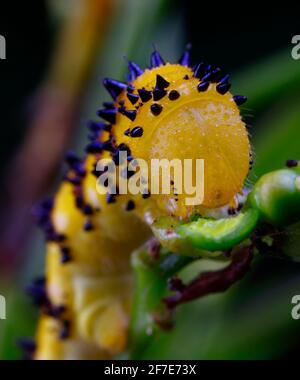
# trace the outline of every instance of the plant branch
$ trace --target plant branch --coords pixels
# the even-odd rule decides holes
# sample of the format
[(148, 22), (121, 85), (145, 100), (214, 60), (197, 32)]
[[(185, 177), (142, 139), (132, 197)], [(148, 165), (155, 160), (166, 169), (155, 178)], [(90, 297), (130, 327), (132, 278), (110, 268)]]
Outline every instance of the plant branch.
[(253, 256), (253, 249), (252, 245), (247, 247), (242, 247), (238, 252), (234, 254), (230, 265), (223, 269), (217, 271), (202, 273), (195, 279), (185, 286), (180, 280), (176, 279), (176, 282), (171, 281), (170, 285), (172, 290), (178, 291), (173, 295), (166, 297), (163, 301), (170, 310), (185, 302), (191, 301), (212, 293), (222, 292), (227, 290), (231, 286), (241, 279), (248, 272)]

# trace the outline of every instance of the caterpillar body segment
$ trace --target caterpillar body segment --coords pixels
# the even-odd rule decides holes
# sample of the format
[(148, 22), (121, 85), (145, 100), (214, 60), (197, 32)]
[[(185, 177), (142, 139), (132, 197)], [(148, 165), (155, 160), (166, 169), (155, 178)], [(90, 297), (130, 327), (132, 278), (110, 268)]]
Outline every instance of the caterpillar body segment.
[(64, 359), (66, 360), (70, 359), (71, 360), (75, 358), (84, 360), (103, 359), (110, 359), (111, 355), (107, 352), (100, 349), (97, 345), (88, 343), (83, 339), (77, 336), (72, 335), (72, 338), (64, 339), (60, 339), (61, 329), (61, 324), (58, 320), (48, 316), (42, 315), (39, 322), (36, 339), (37, 339), (38, 345), (34, 358), (37, 360), (60, 360)]
[[(86, 148), (86, 156), (83, 161), (71, 154), (66, 157), (70, 168), (52, 204), (44, 205), (39, 215), (40, 223), (46, 232), (47, 246), (45, 297), (42, 302), (42, 311), (37, 333), (37, 347), (34, 357), (38, 359), (109, 359), (125, 350), (133, 289), (133, 282), (130, 261), (131, 253), (151, 237), (151, 225), (155, 230), (156, 222), (160, 217), (171, 217), (181, 223), (185, 222), (194, 214), (220, 216), (230, 208), (237, 208), (244, 181), (248, 173), (251, 150), (246, 126), (242, 120), (238, 106), (246, 98), (231, 95), (227, 74), (223, 76), (218, 68), (214, 69), (201, 63), (193, 68), (189, 67), (187, 52), (178, 64), (165, 63), (157, 51), (152, 54), (150, 68), (143, 70), (133, 62), (129, 62), (129, 83), (123, 83), (108, 78), (103, 81), (114, 101), (106, 104), (97, 113), (105, 122), (90, 122), (89, 127), (91, 132), (90, 141)], [(121, 171), (124, 163), (117, 162), (119, 152), (126, 152), (128, 165), (135, 160), (144, 159), (150, 167), (153, 159), (181, 160), (192, 159), (204, 159), (204, 200), (198, 207), (185, 204), (186, 192), (178, 193), (174, 185), (174, 177), (170, 177), (170, 194), (152, 194), (150, 182), (146, 194), (111, 194), (107, 185), (98, 182), (101, 171), (97, 170), (97, 162), (102, 159), (115, 164)], [(119, 188), (120, 183), (117, 178), (115, 185)]]
[[(241, 118), (239, 109), (230, 93), (221, 94), (216, 90), (218, 84), (210, 81), (206, 91), (199, 91), (199, 79), (194, 77), (191, 67), (167, 64), (151, 70), (147, 70), (130, 85), (136, 89), (132, 94), (139, 94), (139, 89), (145, 89), (152, 93), (152, 98), (138, 107), (135, 119), (131, 120), (123, 114), (118, 112), (113, 130), (118, 144), (124, 143), (129, 147), (133, 157), (144, 158), (150, 164), (151, 159), (203, 159), (205, 168), (204, 201), (200, 210), (204, 208), (218, 208), (231, 202), (242, 187), (245, 178), (249, 170), (250, 145), (247, 131)], [(186, 192), (176, 196), (176, 188), (173, 196), (154, 195), (155, 201), (154, 210), (159, 209), (160, 214), (173, 214), (182, 218), (189, 216), (195, 212), (195, 208), (185, 206)], [(155, 101), (155, 90), (158, 80), (158, 76), (164, 78), (167, 87), (162, 90), (167, 92), (161, 99)], [(125, 94), (119, 96), (126, 109), (135, 110)], [(125, 131), (133, 131), (138, 126), (143, 129), (142, 137), (133, 137)]]
[[(94, 208), (95, 215), (91, 216), (93, 228), (89, 231), (85, 231), (86, 216), (75, 206), (74, 187), (68, 183), (63, 183), (55, 199), (51, 217), (56, 233), (67, 237), (61, 242), (48, 242), (47, 247), (46, 272), (46, 279), (47, 295), (51, 301), (51, 307), (55, 309), (63, 306), (64, 310), (59, 316), (43, 315), (39, 324), (37, 339), (38, 344), (35, 356), (38, 359), (71, 359), (75, 358), (90, 359), (109, 358), (125, 349), (127, 338), (128, 317), (131, 303), (132, 283), (132, 277), (129, 262), (129, 255), (140, 243), (146, 239), (148, 232), (144, 225), (137, 222), (137, 217), (112, 204), (111, 207), (111, 217), (101, 218), (102, 213)], [(107, 232), (110, 224), (114, 226), (115, 235)], [(103, 200), (98, 196), (99, 205), (107, 205), (104, 195)], [(92, 181), (96, 182), (96, 178), (92, 174), (87, 182)]]

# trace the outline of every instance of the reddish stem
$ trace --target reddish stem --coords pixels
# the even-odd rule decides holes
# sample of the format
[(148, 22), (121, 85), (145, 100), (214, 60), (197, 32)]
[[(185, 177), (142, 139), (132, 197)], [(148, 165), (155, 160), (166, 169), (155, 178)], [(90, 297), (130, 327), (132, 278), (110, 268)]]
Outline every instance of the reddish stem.
[(233, 255), (231, 264), (223, 269), (216, 271), (203, 273), (201, 274), (188, 284), (182, 287), (180, 291), (178, 291), (174, 294), (163, 299), (163, 301), (169, 309), (173, 309), (180, 304), (202, 297), (209, 294), (226, 291), (229, 287), (241, 279), (248, 272), (253, 256), (253, 247), (243, 247), (242, 249)]

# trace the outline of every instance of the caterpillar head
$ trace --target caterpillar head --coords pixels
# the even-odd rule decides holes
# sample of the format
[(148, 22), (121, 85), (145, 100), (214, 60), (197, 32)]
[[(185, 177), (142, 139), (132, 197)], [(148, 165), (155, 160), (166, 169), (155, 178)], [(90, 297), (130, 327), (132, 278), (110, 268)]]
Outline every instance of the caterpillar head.
[[(151, 168), (152, 159), (182, 160), (191, 159), (199, 159), (204, 161), (204, 195), (200, 208), (217, 208), (230, 203), (237, 193), (241, 191), (249, 169), (250, 145), (247, 129), (241, 117), (238, 105), (244, 102), (245, 98), (241, 96), (233, 96), (229, 91), (230, 87), (228, 75), (222, 76), (219, 68), (214, 69), (202, 63), (193, 68), (189, 67), (187, 51), (178, 64), (165, 63), (157, 51), (151, 55), (151, 67), (143, 70), (133, 63), (129, 61), (130, 78), (127, 84), (108, 79), (104, 79), (104, 84), (114, 98), (114, 104), (112, 108), (99, 111), (100, 115), (113, 124), (112, 130), (117, 147), (125, 147), (132, 157), (145, 160)], [(168, 214), (185, 217), (195, 212), (195, 207), (186, 204), (187, 195), (183, 185), (181, 195), (174, 186), (174, 179), (171, 172), (171, 194), (150, 195), (155, 207)], [(196, 185), (196, 169), (194, 165), (192, 183)]]

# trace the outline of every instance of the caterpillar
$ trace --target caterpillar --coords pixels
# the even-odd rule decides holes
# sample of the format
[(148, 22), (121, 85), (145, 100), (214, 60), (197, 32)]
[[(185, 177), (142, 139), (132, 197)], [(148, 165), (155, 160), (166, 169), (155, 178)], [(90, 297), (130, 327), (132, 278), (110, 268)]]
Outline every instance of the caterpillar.
[[(222, 74), (220, 68), (201, 63), (191, 67), (189, 48), (176, 64), (166, 63), (156, 49), (151, 55), (150, 66), (144, 70), (130, 60), (128, 64), (129, 74), (127, 83), (107, 78), (102, 82), (112, 98), (112, 102), (106, 102), (97, 113), (104, 121), (92, 121), (88, 123), (90, 134), (85, 156), (82, 160), (71, 152), (67, 153), (66, 160), (69, 168), (55, 197), (42, 203), (37, 210), (38, 222), (45, 232), (47, 243), (46, 270), (45, 277), (35, 281), (29, 288), (41, 310), (36, 336), (36, 346), (33, 353), (34, 359), (104, 359), (111, 358), (125, 350), (127, 344), (128, 326), (134, 285), (130, 263), (130, 254), (154, 234), (151, 229), (157, 218), (170, 216), (180, 221), (187, 221), (194, 214), (216, 217), (234, 212), (239, 206), (244, 182), (251, 165), (251, 148), (246, 125), (241, 116), (239, 106), (247, 100), (245, 96), (231, 94), (229, 76)], [(150, 186), (144, 194), (99, 194), (97, 186), (106, 187), (98, 182), (97, 162), (104, 158), (120, 166), (119, 152), (126, 152), (128, 164), (136, 158), (143, 158), (148, 164), (153, 159), (203, 159), (205, 163), (204, 199), (201, 205), (196, 206), (184, 204), (185, 193), (177, 194), (172, 175), (170, 179), (171, 194), (152, 194)], [(126, 179), (130, 179), (130, 171), (126, 170)]]

